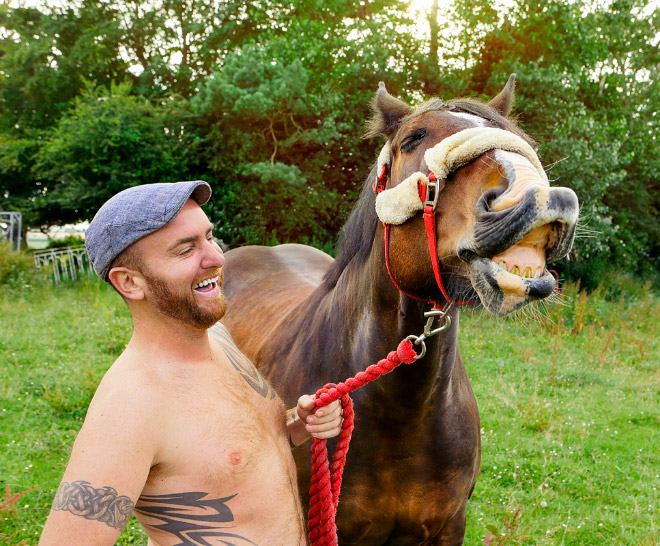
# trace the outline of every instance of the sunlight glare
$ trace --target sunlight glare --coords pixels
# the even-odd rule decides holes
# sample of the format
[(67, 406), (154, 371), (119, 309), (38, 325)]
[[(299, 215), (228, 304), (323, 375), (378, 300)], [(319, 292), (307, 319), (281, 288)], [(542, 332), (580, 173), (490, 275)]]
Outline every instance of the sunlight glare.
[[(408, 8), (409, 13), (414, 14), (418, 14), (421, 12), (427, 14), (433, 5), (436, 0), (411, 0), (409, 10)], [(454, 0), (437, 0), (439, 10), (448, 8), (454, 4)]]

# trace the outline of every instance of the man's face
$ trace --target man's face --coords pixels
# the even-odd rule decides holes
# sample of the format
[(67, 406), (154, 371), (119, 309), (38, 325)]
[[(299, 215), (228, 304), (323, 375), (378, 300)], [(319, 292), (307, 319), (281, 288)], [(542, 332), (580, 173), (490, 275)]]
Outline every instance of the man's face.
[[(191, 294), (186, 290), (177, 290), (176, 282), (167, 282), (164, 278), (156, 276), (152, 271), (143, 270), (142, 272), (151, 293), (150, 300), (154, 307), (163, 315), (180, 320), (186, 324), (201, 329), (209, 328), (224, 316), (226, 309), (226, 300), (220, 289), (217, 297), (203, 305)], [(223, 279), (223, 273), (220, 268), (213, 276), (219, 278), (216, 282), (219, 290)]]
[(144, 258), (144, 264), (141, 271), (148, 288), (147, 299), (159, 313), (200, 329), (207, 329), (221, 319), (226, 310), (226, 300), (221, 290), (224, 258), (221, 250), (215, 242), (212, 235), (212, 226), (201, 208), (190, 199), (175, 219), (166, 226), (140, 241)]

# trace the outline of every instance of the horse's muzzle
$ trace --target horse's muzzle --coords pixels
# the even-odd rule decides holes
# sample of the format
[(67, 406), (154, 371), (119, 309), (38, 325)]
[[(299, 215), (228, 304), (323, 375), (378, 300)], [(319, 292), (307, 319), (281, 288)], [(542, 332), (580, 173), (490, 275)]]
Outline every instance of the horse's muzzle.
[(460, 242), (457, 251), (459, 257), (469, 265), (471, 281), (485, 307), (494, 314), (506, 314), (531, 301), (548, 297), (555, 290), (556, 282), (552, 274), (545, 269), (546, 262), (563, 258), (570, 250), (574, 239), (579, 211), (577, 195), (570, 189), (561, 187), (553, 188), (543, 185), (531, 186), (519, 202), (505, 210), (495, 211), (489, 205), (502, 193), (495, 189), (485, 193), (478, 202), (476, 219), (473, 234)]

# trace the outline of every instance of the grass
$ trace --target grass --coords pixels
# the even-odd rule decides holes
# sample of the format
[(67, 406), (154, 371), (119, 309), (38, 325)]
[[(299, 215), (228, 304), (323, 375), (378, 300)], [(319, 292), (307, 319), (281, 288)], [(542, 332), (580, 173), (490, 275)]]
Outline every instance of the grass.
[[(549, 306), (543, 315), (530, 311), (512, 319), (495, 319), (479, 312), (464, 312), (461, 317), (460, 347), (480, 406), (482, 425), (482, 472), (468, 510), (466, 545), (585, 546), (606, 545), (655, 546), (660, 543), (660, 297), (640, 285), (617, 283), (586, 296), (576, 285), (565, 285), (562, 305)], [(104, 284), (89, 280), (78, 283), (65, 283), (56, 289), (43, 286), (0, 288), (0, 538), (0, 544), (11, 546), (36, 544), (75, 437), (97, 383), (128, 340), (131, 322), (122, 300)], [(117, 543), (146, 545), (146, 539), (133, 518)]]
[(544, 316), (522, 315), (511, 320), (484, 319), (483, 315), (468, 317), (462, 323), (461, 349), (480, 407), (482, 426), (482, 471), (469, 507), (466, 544), (480, 544), (490, 531), (493, 540), (485, 544), (558, 545), (610, 545), (653, 546), (660, 538), (660, 301), (646, 289), (632, 297), (623, 293), (610, 300), (602, 289), (588, 296), (575, 285), (564, 287), (563, 304), (550, 307)]

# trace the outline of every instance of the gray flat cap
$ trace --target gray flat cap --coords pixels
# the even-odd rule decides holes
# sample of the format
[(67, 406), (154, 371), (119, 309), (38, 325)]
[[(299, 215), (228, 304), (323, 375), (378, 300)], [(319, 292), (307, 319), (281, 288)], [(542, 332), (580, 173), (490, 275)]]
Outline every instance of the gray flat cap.
[(211, 187), (205, 181), (185, 181), (173, 183), (157, 183), (132, 187), (122, 191), (111, 198), (99, 209), (85, 233), (85, 244), (89, 258), (97, 275), (105, 281), (112, 263), (118, 255), (135, 242), (166, 225), (175, 218), (190, 197), (201, 206), (206, 203), (211, 195)]

